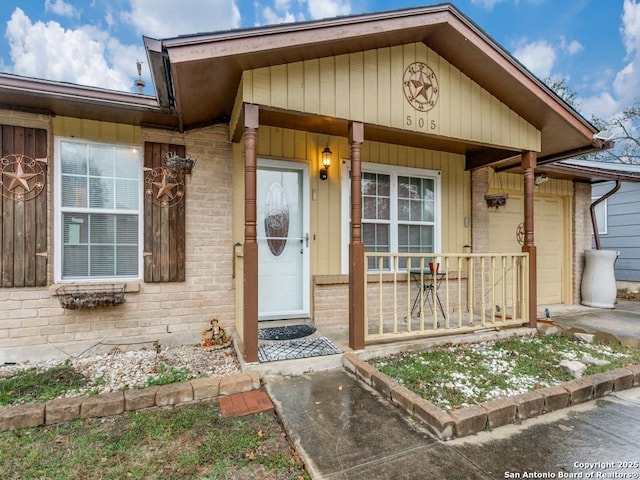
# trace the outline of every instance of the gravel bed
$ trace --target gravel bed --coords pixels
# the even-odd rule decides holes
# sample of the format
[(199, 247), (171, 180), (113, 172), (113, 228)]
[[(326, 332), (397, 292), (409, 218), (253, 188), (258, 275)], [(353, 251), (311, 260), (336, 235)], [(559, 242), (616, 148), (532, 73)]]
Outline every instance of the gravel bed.
[[(69, 359), (70, 364), (77, 371), (85, 376), (88, 381), (86, 387), (67, 394), (66, 396), (103, 393), (143, 387), (149, 380), (177, 372), (186, 380), (199, 377), (231, 375), (242, 372), (233, 346), (220, 349), (207, 349), (194, 345), (182, 345), (184, 346), (161, 347), (159, 353), (153, 348), (149, 349), (124, 351), (114, 348), (107, 354), (85, 355)], [(65, 362), (56, 360), (43, 362), (0, 366), (0, 377), (9, 377), (18, 371), (34, 367), (43, 371)]]

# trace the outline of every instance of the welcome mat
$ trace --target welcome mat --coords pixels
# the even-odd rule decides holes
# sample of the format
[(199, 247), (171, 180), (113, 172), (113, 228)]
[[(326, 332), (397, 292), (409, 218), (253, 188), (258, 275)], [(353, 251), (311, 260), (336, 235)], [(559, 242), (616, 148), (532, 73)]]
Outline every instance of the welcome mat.
[(301, 324), (299, 325), (292, 325), (276, 327), (259, 328), (258, 333), (258, 339), (265, 340), (289, 340), (304, 337), (310, 335), (315, 332), (315, 327), (307, 324)]
[(343, 353), (330, 340), (324, 337), (316, 337), (311, 339), (282, 341), (275, 343), (263, 343), (258, 346), (258, 358), (260, 362), (265, 362), (313, 357), (318, 356), (325, 356)]

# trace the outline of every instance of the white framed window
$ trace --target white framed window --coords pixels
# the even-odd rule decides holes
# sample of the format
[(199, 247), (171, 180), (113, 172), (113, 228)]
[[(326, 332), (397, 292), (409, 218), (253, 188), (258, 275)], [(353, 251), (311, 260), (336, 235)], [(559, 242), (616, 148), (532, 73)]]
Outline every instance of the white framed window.
[[(362, 240), (367, 252), (414, 253), (430, 253), (439, 251), (441, 226), (440, 203), (441, 175), (439, 171), (377, 164), (362, 163)], [(342, 241), (342, 273), (348, 273), (348, 246), (350, 238), (350, 163), (345, 160), (342, 181), (342, 214), (349, 222), (343, 222)], [(378, 268), (371, 261), (368, 267), (371, 271)], [(390, 265), (386, 261), (382, 268), (390, 270)], [(400, 262), (399, 268), (405, 268), (404, 262)]]
[(55, 281), (139, 279), (142, 271), (142, 211), (143, 205), (141, 147), (92, 142), (69, 138), (55, 138), (55, 214), (56, 236)]
[[(606, 199), (595, 206), (594, 211), (598, 230), (598, 234), (602, 235), (606, 235), (608, 231), (608, 218), (607, 207), (608, 199)], [(602, 197), (592, 197), (592, 203)]]

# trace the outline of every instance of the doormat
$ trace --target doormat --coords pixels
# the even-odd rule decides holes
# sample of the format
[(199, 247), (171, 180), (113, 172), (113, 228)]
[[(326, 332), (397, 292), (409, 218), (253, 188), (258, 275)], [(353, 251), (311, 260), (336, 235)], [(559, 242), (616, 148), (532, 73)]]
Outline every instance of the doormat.
[(276, 327), (259, 328), (258, 333), (258, 339), (263, 340), (289, 340), (304, 337), (310, 335), (315, 332), (315, 327), (307, 324), (301, 324), (299, 325), (292, 325)]
[(285, 341), (274, 343), (264, 343), (259, 345), (258, 350), (258, 356), (259, 362), (265, 362), (305, 358), (319, 356), (325, 356), (343, 353), (330, 340), (324, 337), (316, 337), (310, 339)]

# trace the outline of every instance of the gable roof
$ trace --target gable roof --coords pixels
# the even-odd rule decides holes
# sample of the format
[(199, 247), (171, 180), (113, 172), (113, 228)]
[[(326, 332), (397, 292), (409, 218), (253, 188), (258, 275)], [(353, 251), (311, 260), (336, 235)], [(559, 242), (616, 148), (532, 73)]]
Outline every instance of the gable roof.
[[(540, 164), (603, 148), (603, 142), (594, 139), (595, 128), (510, 55), (473, 22), (449, 3), (432, 6), (334, 18), (324, 20), (184, 36), (161, 40), (144, 38), (145, 45), (160, 105), (175, 108), (182, 128), (188, 129), (211, 123), (227, 121), (231, 113), (242, 72), (246, 70), (418, 42), (422, 42), (542, 132), (542, 151), (537, 155)], [(476, 145), (468, 145), (465, 151), (468, 169), (502, 161), (502, 166), (520, 163), (519, 152), (480, 148)], [(330, 131), (335, 131), (335, 127), (323, 122)]]
[(10, 74), (0, 73), (0, 108), (15, 109), (45, 115), (57, 115), (136, 125), (151, 125), (166, 128), (177, 128), (177, 120), (173, 111), (169, 108), (159, 106), (156, 98), (149, 96), (67, 83), (32, 78)]
[(544, 170), (551, 174), (562, 175), (569, 175), (571, 179), (591, 183), (597, 183), (614, 180), (633, 182), (640, 182), (640, 165), (613, 163), (580, 159), (571, 159), (548, 165)]

